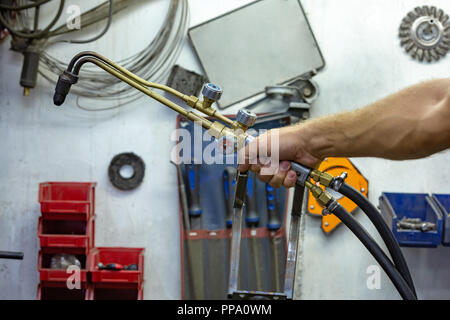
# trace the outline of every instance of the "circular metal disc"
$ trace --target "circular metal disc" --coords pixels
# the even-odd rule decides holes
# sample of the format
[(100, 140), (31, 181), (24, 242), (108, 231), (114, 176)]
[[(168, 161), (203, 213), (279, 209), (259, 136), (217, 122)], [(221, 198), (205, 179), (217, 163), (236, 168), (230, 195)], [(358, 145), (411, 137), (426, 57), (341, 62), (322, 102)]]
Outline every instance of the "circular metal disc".
[(401, 44), (405, 49), (412, 57), (421, 61), (425, 60), (429, 62), (436, 61), (445, 56), (450, 49), (450, 21), (449, 17), (443, 10), (428, 6), (416, 7), (413, 11), (409, 12), (402, 22), (400, 27), (399, 34), (401, 40)]

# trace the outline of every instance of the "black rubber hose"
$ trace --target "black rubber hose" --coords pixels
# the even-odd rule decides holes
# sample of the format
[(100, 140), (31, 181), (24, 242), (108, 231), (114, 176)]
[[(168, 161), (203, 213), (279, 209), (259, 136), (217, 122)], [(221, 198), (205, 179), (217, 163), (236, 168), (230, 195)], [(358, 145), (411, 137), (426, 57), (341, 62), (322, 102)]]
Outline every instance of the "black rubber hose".
[(328, 209), (339, 218), (355, 235), (359, 239), (372, 255), (380, 265), (389, 277), (404, 300), (418, 300), (405, 280), (384, 252), (362, 226), (338, 203), (334, 208), (335, 209)]
[(360, 208), (361, 208), (371, 221), (384, 241), (395, 266), (405, 279), (414, 295), (417, 296), (413, 281), (408, 267), (399, 245), (392, 232), (383, 219), (377, 208), (365, 197), (353, 187), (344, 182), (337, 191), (351, 200)]

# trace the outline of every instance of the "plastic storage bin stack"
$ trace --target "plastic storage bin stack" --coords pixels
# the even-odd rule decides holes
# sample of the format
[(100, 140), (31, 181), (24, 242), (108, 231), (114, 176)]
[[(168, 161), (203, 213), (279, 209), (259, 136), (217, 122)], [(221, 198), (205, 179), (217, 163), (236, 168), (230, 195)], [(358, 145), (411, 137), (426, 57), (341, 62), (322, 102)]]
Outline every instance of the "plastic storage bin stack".
[[(142, 300), (143, 296), (144, 268), (144, 248), (104, 247), (98, 247), (90, 251), (89, 256), (89, 270), (91, 277), (91, 287), (88, 298), (90, 300)], [(98, 266), (99, 262), (105, 265), (113, 263), (128, 267), (134, 265), (134, 270), (99, 270)]]
[[(42, 300), (63, 299), (74, 300), (87, 300), (89, 291), (88, 278), (89, 253), (95, 244), (95, 183), (55, 182), (48, 182), (39, 184), (39, 199), (42, 215), (39, 219), (38, 226), (38, 234), (40, 245), (38, 260), (38, 269), (40, 281), (37, 292), (37, 299)], [(69, 282), (73, 283), (72, 279), (76, 278), (74, 271), (70, 270), (51, 268), (52, 259), (62, 254), (73, 256), (80, 262), (80, 270), (79, 277), (81, 289), (69, 289), (67, 285), (69, 276)]]
[[(38, 269), (40, 280), (37, 292), (37, 299), (42, 300), (143, 300), (143, 292), (144, 248), (105, 247), (95, 248), (95, 183), (48, 182), (39, 185), (39, 199), (42, 215), (39, 219), (38, 226), (38, 235), (41, 248), (38, 259)], [(76, 258), (81, 266), (79, 275), (80, 289), (68, 289), (68, 283), (74, 285), (73, 281), (75, 276), (72, 270), (51, 268), (52, 259), (61, 254), (65, 254)], [(99, 262), (104, 265), (113, 264), (119, 264), (128, 268), (134, 266), (129, 270), (102, 270), (98, 268)]]

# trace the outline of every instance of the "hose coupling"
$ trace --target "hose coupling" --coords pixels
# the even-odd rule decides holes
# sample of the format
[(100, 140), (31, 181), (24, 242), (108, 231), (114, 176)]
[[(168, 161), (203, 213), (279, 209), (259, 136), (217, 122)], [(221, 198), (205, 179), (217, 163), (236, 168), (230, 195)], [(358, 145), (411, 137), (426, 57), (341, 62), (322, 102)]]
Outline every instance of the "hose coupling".
[(338, 191), (340, 191), (339, 190), (346, 179), (348, 174), (346, 173), (348, 172), (344, 172), (338, 177), (333, 178), (333, 179), (330, 185), (333, 190)]
[(322, 185), (326, 187), (329, 187), (333, 181), (334, 179), (335, 178), (331, 175), (327, 173), (316, 169), (311, 172), (310, 176), (314, 181), (318, 182)]
[(333, 197), (332, 201), (330, 201), (326, 207), (326, 210), (331, 213), (334, 212), (339, 205), (339, 202), (335, 199)]
[(322, 188), (318, 186), (311, 183), (312, 182), (307, 181), (306, 183), (305, 181), (305, 186), (309, 189), (314, 197), (321, 206), (326, 207), (327, 207), (329, 203), (333, 200), (334, 200), (333, 196), (326, 191), (322, 190)]

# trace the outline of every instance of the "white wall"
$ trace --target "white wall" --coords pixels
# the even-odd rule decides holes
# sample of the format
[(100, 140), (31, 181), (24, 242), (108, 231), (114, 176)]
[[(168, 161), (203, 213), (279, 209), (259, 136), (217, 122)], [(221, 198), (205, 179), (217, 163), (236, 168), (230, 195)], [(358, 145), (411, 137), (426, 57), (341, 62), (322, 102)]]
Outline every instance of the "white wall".
[[(361, 107), (411, 84), (434, 78), (450, 76), (450, 57), (433, 64), (420, 63), (411, 59), (399, 45), (398, 28), (403, 17), (418, 5), (434, 5), (450, 13), (450, 1), (395, 1), (381, 0), (357, 1), (303, 0), (304, 6), (327, 63), (326, 69), (316, 77), (321, 89), (321, 95), (314, 105), (312, 116), (322, 115)], [(376, 263), (366, 250), (345, 227), (341, 226), (328, 236), (321, 231), (320, 220), (308, 216), (305, 220), (304, 238), (301, 243), (302, 257), (300, 267), (300, 279), (297, 283), (296, 297), (304, 299), (369, 299), (400, 298), (384, 273), (380, 290), (368, 290), (366, 286), (367, 275), (366, 270), (368, 266)], [(353, 159), (354, 163), (369, 180), (369, 199), (378, 205), (378, 198), (383, 191), (399, 192), (450, 193), (450, 187), (447, 183), (450, 177), (450, 154), (448, 151), (423, 160), (411, 161), (390, 161), (378, 159)], [(419, 294), (419, 298), (450, 298), (450, 248), (435, 249), (423, 249), (413, 248), (403, 249)], [(360, 211), (356, 217), (373, 235), (376, 231)]]
[[(0, 250), (25, 251), (25, 261), (0, 261), (0, 299), (33, 299), (38, 281), (36, 267), (38, 248), (36, 231), (39, 208), (37, 201), (38, 183), (47, 180), (97, 181), (97, 207), (96, 239), (98, 246), (146, 246), (145, 265), (145, 299), (180, 299), (179, 225), (176, 198), (176, 173), (168, 158), (172, 144), (169, 139), (177, 114), (149, 99), (142, 99), (120, 110), (96, 114), (78, 110), (72, 96), (60, 110), (52, 105), (53, 87), (42, 78), (30, 97), (24, 97), (18, 84), (23, 56), (8, 50), (10, 44), (6, 41), (0, 45), (0, 160)], [(450, 75), (450, 58), (430, 65), (413, 62), (398, 45), (397, 30), (402, 17), (417, 5), (427, 4), (432, 2), (411, 0), (358, 0), (302, 0), (328, 66), (316, 79), (321, 89), (321, 95), (313, 109), (314, 116), (360, 107), (410, 84), (427, 79)], [(367, 266), (375, 263), (359, 242), (343, 226), (327, 237), (320, 229), (320, 219), (306, 217), (302, 242), (301, 279), (295, 294), (302, 299), (331, 298), (399, 298), (384, 274), (381, 290), (369, 291), (365, 286)], [(375, 202), (382, 191), (441, 192), (450, 194), (450, 187), (445, 184), (450, 176), (448, 167), (450, 156), (448, 152), (418, 161), (398, 162), (370, 159), (354, 159), (355, 163), (370, 181), (370, 199)], [(106, 36), (94, 44), (55, 47), (54, 55), (67, 61), (75, 53), (87, 48), (99, 51), (113, 60), (124, 58), (139, 50), (154, 36), (164, 17), (168, 0), (145, 1), (140, 10), (132, 9), (132, 16), (120, 15)], [(449, 264), (450, 260), (449, 249), (405, 249), (421, 298), (450, 298)], [(107, 168), (112, 156), (125, 151), (132, 151), (141, 156), (146, 164), (146, 176), (143, 184), (133, 192), (125, 194), (114, 189), (108, 181)], [(192, 26), (250, 1), (190, 0)], [(187, 42), (177, 64), (196, 71), (201, 70)], [(432, 3), (450, 13), (450, 2), (437, 0)], [(101, 2), (84, 0), (79, 2), (87, 7)], [(356, 217), (366, 226), (370, 226), (359, 212)]]

